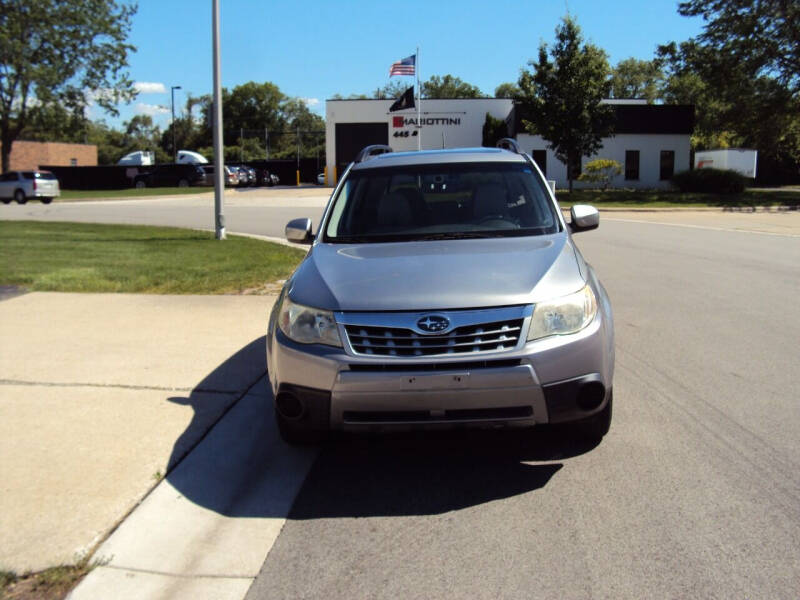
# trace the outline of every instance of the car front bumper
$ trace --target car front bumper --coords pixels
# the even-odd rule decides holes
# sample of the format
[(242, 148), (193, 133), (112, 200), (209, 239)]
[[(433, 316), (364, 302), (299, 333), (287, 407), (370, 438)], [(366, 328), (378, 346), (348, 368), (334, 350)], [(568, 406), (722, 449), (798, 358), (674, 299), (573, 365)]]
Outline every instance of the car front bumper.
[(601, 302), (596, 318), (584, 329), (576, 334), (550, 337), (526, 343), (516, 350), (485, 355), (436, 360), (385, 360), (352, 356), (343, 349), (328, 346), (299, 344), (290, 340), (272, 323), (266, 340), (269, 376), (279, 413), (288, 405), (294, 416), (318, 427), (352, 431), (397, 428), (438, 427), (459, 425), (482, 426), (530, 426), (535, 424), (577, 421), (601, 411), (606, 405), (612, 387), (614, 355), (611, 317), (607, 302)]

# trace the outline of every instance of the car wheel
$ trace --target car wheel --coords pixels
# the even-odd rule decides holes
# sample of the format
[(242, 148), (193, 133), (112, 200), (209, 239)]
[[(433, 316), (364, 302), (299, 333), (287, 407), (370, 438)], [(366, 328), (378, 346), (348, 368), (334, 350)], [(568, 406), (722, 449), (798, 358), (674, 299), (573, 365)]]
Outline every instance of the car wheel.
[(2, 203), (4, 204), (8, 204), (10, 203), (12, 199), (10, 198), (2, 198)]
[(178, 187), (183, 188), (189, 187), (189, 183), (188, 180), (184, 179), (180, 179), (178, 183)]
[(285, 418), (275, 411), (275, 419), (280, 436), (287, 444), (295, 446), (300, 445), (315, 445), (321, 443), (326, 438), (326, 432), (314, 429), (301, 421), (291, 420)]
[(609, 397), (606, 406), (598, 413), (578, 423), (577, 424), (578, 430), (581, 436), (589, 440), (598, 441), (604, 437), (610, 429), (612, 417), (613, 390), (609, 392)]
[(146, 184), (145, 181), (141, 180), (137, 181), (136, 180), (135, 187), (137, 189), (142, 189), (146, 188)]
[(17, 189), (14, 193), (14, 200), (19, 204), (24, 204), (28, 201), (23, 190), (21, 189)]
[(41, 201), (43, 204), (49, 204), (52, 202), (53, 198), (49, 197), (43, 197), (42, 196)]

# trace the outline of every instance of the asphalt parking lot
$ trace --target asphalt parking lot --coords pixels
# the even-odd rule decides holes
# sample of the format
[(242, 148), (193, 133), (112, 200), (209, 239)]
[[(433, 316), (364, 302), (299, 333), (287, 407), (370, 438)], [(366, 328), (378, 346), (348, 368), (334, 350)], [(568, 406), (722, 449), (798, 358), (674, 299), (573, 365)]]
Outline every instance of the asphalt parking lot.
[[(331, 443), (301, 457), (282, 455), (267, 428), (237, 437), (235, 423), (255, 422), (241, 413), (216, 437), (209, 435), (193, 466), (163, 481), (203, 515), (217, 515), (234, 528), (273, 528), (255, 541), (257, 552), (242, 551), (242, 570), (216, 571), (200, 555), (188, 570), (179, 560), (104, 566), (111, 582), (167, 580), (158, 597), (201, 597), (231, 575), (230, 597), (267, 598), (440, 597), (463, 598), (543, 598), (740, 597), (795, 598), (800, 594), (800, 406), (797, 402), (800, 326), (795, 307), (800, 280), (800, 213), (688, 212), (603, 213), (600, 229), (574, 238), (605, 284), (614, 305), (617, 340), (614, 420), (610, 434), (597, 446), (580, 445), (565, 430), (553, 429), (507, 435), (499, 432), (351, 439)], [(213, 200), (201, 197), (1, 207), (0, 217), (125, 222), (207, 228), (212, 222)], [(227, 204), (228, 231), (278, 237), (289, 218), (308, 215), (318, 222), (326, 193), (299, 198), (278, 190), (271, 194), (250, 193), (231, 196)], [(203, 529), (203, 549), (231, 541), (229, 530)], [(293, 501), (280, 500), (285, 489), (297, 490)], [(122, 557), (120, 538), (108, 540)], [(102, 597), (86, 586), (81, 597)], [(251, 396), (267, 399), (268, 391), (253, 390)], [(159, 523), (144, 513), (138, 523)], [(179, 583), (197, 593), (177, 593)], [(117, 531), (128, 536), (136, 522)]]

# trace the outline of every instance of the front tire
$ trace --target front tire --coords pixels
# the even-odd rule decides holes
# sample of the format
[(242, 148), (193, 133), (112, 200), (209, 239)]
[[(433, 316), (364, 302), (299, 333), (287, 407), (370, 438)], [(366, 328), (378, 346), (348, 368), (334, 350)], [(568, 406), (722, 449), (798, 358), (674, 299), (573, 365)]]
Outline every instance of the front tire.
[(17, 189), (14, 193), (14, 200), (19, 204), (24, 204), (28, 201), (23, 190), (21, 189)]
[(142, 189), (146, 188), (146, 184), (144, 181), (140, 180), (135, 183), (135, 188), (138, 189)]
[(184, 179), (180, 179), (178, 183), (178, 187), (183, 188), (189, 187), (189, 183), (188, 180)]

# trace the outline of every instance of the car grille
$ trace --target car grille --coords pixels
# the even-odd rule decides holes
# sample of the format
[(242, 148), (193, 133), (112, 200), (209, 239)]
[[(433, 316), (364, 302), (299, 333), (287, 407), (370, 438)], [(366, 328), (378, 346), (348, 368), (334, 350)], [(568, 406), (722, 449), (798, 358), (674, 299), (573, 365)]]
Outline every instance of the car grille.
[(409, 329), (358, 325), (344, 325), (352, 349), (356, 354), (406, 357), (467, 354), (513, 349), (518, 343), (524, 319), (514, 319), (462, 326), (442, 335), (420, 335)]

